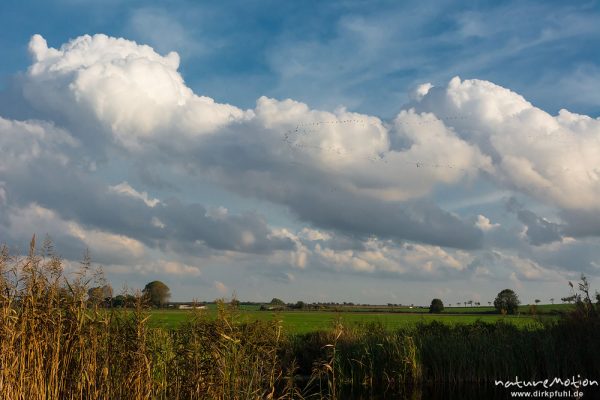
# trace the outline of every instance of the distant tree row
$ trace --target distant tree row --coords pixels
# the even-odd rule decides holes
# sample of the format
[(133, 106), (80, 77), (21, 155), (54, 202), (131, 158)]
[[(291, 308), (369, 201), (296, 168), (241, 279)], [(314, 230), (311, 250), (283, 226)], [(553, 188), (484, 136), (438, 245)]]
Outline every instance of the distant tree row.
[(278, 298), (273, 298), (269, 303), (265, 305), (265, 304), (261, 305), (260, 310), (264, 311), (269, 310), (281, 310), (290, 309), (295, 310), (302, 310), (311, 308), (315, 308), (314, 302), (311, 306), (302, 301), (298, 301), (295, 303), (291, 303), (287, 304), (282, 300)]
[[(494, 306), (499, 313), (504, 314), (515, 314), (518, 309), (520, 302), (517, 295), (513, 290), (509, 289), (505, 289), (499, 292), (494, 302)], [(441, 313), (444, 309), (444, 305), (441, 299), (436, 298), (433, 299), (429, 308), (429, 313)], [(473, 301), (470, 301), (468, 303), (472, 305)], [(540, 301), (536, 299), (536, 303), (539, 303)], [(477, 302), (474, 304), (478, 305), (481, 303)], [(465, 301), (465, 306), (467, 303)]]
[(141, 298), (135, 296), (131, 294), (121, 294), (113, 297), (113, 288), (109, 285), (93, 287), (88, 290), (88, 303), (105, 307), (133, 307), (139, 302), (150, 305), (154, 307), (164, 307), (168, 302), (171, 296), (170, 291), (167, 285), (160, 281), (152, 281), (146, 285), (142, 292)]
[[(134, 295), (118, 295), (113, 298), (113, 291), (109, 284), (104, 286), (93, 287), (88, 290), (88, 300), (90, 303), (107, 307), (131, 307), (135, 305), (138, 300)], [(152, 281), (145, 286), (142, 292), (141, 301), (154, 307), (160, 308), (166, 306), (171, 296), (169, 287), (164, 283), (160, 281)], [(497, 296), (493, 303), (498, 312), (504, 314), (514, 314), (518, 309), (520, 302), (515, 292), (510, 289), (503, 289)], [(273, 298), (268, 305), (261, 306), (261, 309), (294, 309), (301, 310), (314, 307), (321, 304), (326, 304), (339, 305), (339, 303), (313, 303), (308, 305), (302, 301), (294, 303), (287, 304), (282, 300), (278, 298)], [(441, 313), (444, 309), (444, 305), (441, 299), (435, 297), (432, 301), (429, 307), (429, 313)], [(566, 302), (571, 302), (577, 300), (575, 295), (560, 299)], [(343, 305), (353, 305), (353, 303), (348, 303), (344, 302)], [(473, 304), (473, 301), (465, 302), (465, 304)], [(541, 300), (535, 299), (536, 305)], [(239, 306), (239, 300), (234, 300)], [(479, 301), (474, 304), (480, 305)], [(552, 297), (551, 302), (555, 301)]]

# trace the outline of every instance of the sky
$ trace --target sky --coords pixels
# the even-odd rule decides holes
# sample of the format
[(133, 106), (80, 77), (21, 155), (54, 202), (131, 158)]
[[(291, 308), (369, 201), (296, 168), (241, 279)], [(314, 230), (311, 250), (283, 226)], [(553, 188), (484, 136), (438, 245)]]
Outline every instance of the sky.
[(585, 273), (595, 289), (600, 281), (600, 65), (600, 4), (595, 1), (432, 1), (230, 2), (104, 0), (8, 1), (0, 2), (0, 240), (18, 253), (25, 250), (32, 235), (51, 237), (69, 272), (75, 269), (86, 248), (116, 290), (142, 288), (148, 281), (161, 280), (171, 288), (173, 301), (208, 300), (235, 295), (245, 301), (268, 301), (275, 296), (286, 301), (427, 304), (436, 296), (449, 305), (471, 300), (487, 304), (505, 287), (515, 290), (523, 303), (557, 301), (570, 294), (568, 283)]

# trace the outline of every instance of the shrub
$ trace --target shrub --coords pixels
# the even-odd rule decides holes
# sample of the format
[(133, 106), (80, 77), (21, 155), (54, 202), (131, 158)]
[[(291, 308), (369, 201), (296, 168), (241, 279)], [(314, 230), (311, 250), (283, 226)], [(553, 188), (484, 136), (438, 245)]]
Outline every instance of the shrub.
[(441, 313), (444, 309), (444, 305), (441, 299), (435, 298), (434, 298), (431, 303), (430, 307), (429, 308), (429, 313)]

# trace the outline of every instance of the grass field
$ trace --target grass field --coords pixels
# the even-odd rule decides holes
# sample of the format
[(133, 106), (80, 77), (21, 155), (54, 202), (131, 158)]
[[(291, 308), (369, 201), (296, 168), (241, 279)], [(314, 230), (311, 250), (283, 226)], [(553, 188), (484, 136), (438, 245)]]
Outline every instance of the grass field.
[[(422, 306), (417, 306), (413, 307), (405, 306), (371, 305), (328, 305), (321, 311), (334, 312), (356, 312), (363, 313), (367, 312), (384, 313), (415, 313), (417, 314), (428, 313), (428, 307)], [(498, 311), (492, 306), (465, 307), (461, 306), (446, 306), (442, 313), (445, 314), (494, 314)], [(563, 314), (573, 310), (574, 304), (540, 304), (535, 306), (536, 314)], [(257, 304), (240, 304), (239, 309), (245, 311), (258, 311), (261, 305)], [(530, 314), (532, 305), (528, 304), (521, 304), (518, 310), (520, 314)], [(216, 303), (208, 303), (206, 306), (208, 310), (216, 310)]]
[[(371, 312), (404, 313), (428, 313), (428, 307), (389, 306), (385, 305), (369, 305), (365, 306), (349, 305), (342, 305), (338, 306), (328, 306), (330, 311), (337, 310), (344, 312)], [(443, 314), (494, 314), (498, 311), (492, 306), (466, 307), (461, 306), (451, 307), (446, 306), (443, 311)], [(573, 310), (573, 304), (542, 304), (534, 306), (537, 314), (560, 314)], [(522, 314), (531, 314), (531, 305), (526, 304), (520, 306), (518, 311)], [(258, 308), (258, 306), (246, 306), (247, 309)]]
[[(536, 314), (562, 314), (573, 310), (574, 306), (571, 304), (541, 304), (534, 305)], [(469, 314), (488, 313), (495, 313), (496, 309), (492, 306), (466, 307), (445, 307), (443, 313), (452, 314), (457, 313), (461, 314), (465, 313)], [(530, 314), (532, 305), (527, 304), (519, 306), (519, 314)], [(417, 309), (416, 312), (423, 311), (423, 309)]]
[[(472, 323), (478, 320), (490, 323), (502, 320), (520, 327), (536, 327), (541, 325), (538, 319), (528, 315), (512, 316), (503, 316), (496, 314), (471, 315), (447, 314), (436, 315), (432, 314), (402, 313), (350, 312), (306, 311), (286, 311), (274, 313), (272, 312), (243, 309), (238, 312), (236, 319), (240, 322), (250, 322), (258, 320), (267, 320), (280, 319), (285, 330), (291, 333), (305, 333), (318, 330), (326, 330), (331, 328), (338, 318), (343, 325), (349, 326), (371, 322), (377, 322), (391, 330), (403, 327), (413, 326), (419, 323), (425, 323), (436, 321), (451, 325)], [(175, 328), (194, 316), (194, 311), (182, 310), (151, 310), (150, 325), (153, 326), (167, 328)], [(216, 314), (213, 308), (203, 312), (210, 317)]]

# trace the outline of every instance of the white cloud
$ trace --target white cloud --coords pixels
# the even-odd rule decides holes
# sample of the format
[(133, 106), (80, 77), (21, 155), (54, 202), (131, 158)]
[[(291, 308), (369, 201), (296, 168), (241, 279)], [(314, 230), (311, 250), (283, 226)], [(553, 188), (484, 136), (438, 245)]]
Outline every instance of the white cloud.
[(34, 233), (41, 237), (48, 234), (60, 244), (70, 241), (76, 243), (80, 243), (79, 250), (83, 255), (83, 249), (88, 248), (94, 257), (98, 257), (100, 261), (104, 260), (133, 262), (143, 257), (146, 251), (145, 245), (135, 239), (124, 235), (111, 233), (96, 229), (89, 229), (74, 221), (64, 220), (54, 211), (36, 204), (31, 204), (22, 208), (12, 208), (9, 217), (9, 229), (3, 234), (18, 240), (31, 237)]
[[(501, 260), (490, 266), (477, 263), (478, 248), (485, 245), (481, 231), (510, 233), (503, 219), (487, 211), (503, 197), (514, 192), (558, 209), (597, 213), (599, 202), (600, 120), (562, 110), (556, 117), (538, 109), (518, 94), (487, 81), (452, 79), (445, 88), (422, 85), (413, 93), (413, 102), (390, 122), (340, 107), (333, 111), (315, 110), (302, 102), (261, 97), (252, 110), (243, 110), (193, 93), (178, 71), (179, 57), (174, 52), (162, 57), (151, 48), (131, 41), (99, 35), (79, 37), (55, 50), (38, 34), (29, 43), (34, 62), (23, 79), (23, 89), (29, 102), (47, 121), (16, 121), (0, 118), (1, 173), (0, 203), (11, 224), (19, 236), (29, 236), (32, 229), (58, 230), (100, 252), (115, 254), (135, 260), (144, 259), (149, 248), (162, 256), (179, 252), (188, 257), (202, 251), (230, 261), (251, 252), (258, 259), (304, 274), (317, 267), (365, 275), (439, 279), (470, 276), (496, 276), (498, 269), (509, 269), (515, 279), (540, 280), (554, 275), (537, 260), (507, 251), (491, 256)], [(271, 228), (265, 216), (180, 201), (175, 195), (188, 200), (201, 191), (188, 187), (204, 180), (236, 193), (280, 205), (290, 211), (287, 222), (302, 228)], [(182, 194), (149, 190), (119, 171), (102, 167), (116, 160), (128, 166), (166, 168), (183, 181)], [(477, 192), (478, 197), (453, 199), (454, 211), (468, 207), (478, 208), (472, 216), (446, 211), (438, 205), (440, 192), (449, 187), (455, 192), (484, 180), (492, 192)], [(175, 257), (174, 262), (134, 263), (139, 270), (192, 276), (200, 274), (195, 262)], [(343, 27), (362, 37), (377, 36), (356, 20)], [(528, 237), (534, 237), (534, 221), (562, 229), (563, 221), (552, 223), (542, 219), (529, 219)], [(545, 231), (539, 231), (533, 243), (546, 246)], [(105, 155), (92, 146), (89, 134), (106, 149)], [(280, 281), (294, 280), (289, 272), (277, 270)], [(41, 179), (28, 169), (33, 166), (45, 173)], [(229, 291), (222, 282), (215, 281), (215, 290)], [(61, 187), (78, 187), (65, 194)], [(111, 187), (102, 181), (122, 182)]]
[[(141, 151), (142, 144), (163, 145), (168, 138), (179, 138), (169, 141), (168, 147), (181, 149), (191, 139), (195, 139), (194, 146), (201, 145), (201, 135), (234, 129), (238, 140), (249, 141), (244, 136), (254, 134), (254, 146), (260, 145), (274, 161), (282, 162), (281, 157), (317, 167), (320, 172), (335, 173), (339, 184), (344, 190), (387, 200), (403, 200), (427, 194), (438, 183), (454, 183), (490, 163), (477, 149), (464, 142), (441, 124), (431, 124), (421, 129), (413, 129), (424, 120), (435, 116), (402, 112), (397, 118), (395, 133), (414, 143), (406, 152), (390, 148), (390, 133), (378, 118), (341, 109), (334, 113), (309, 109), (307, 105), (289, 100), (279, 101), (263, 97), (258, 100), (255, 110), (244, 111), (230, 105), (218, 104), (209, 98), (196, 96), (185, 84), (177, 70), (180, 61), (174, 52), (163, 58), (149, 47), (138, 45), (134, 42), (100, 35), (79, 37), (58, 49), (48, 49), (43, 38), (36, 34), (31, 42), (31, 51), (36, 62), (30, 67), (25, 92), (31, 102), (42, 108), (63, 113), (68, 109), (72, 119), (87, 115), (96, 119), (107, 129), (114, 140), (129, 149)], [(419, 174), (397, 174), (398, 170), (413, 170), (417, 164), (424, 167)], [(62, 103), (61, 110), (54, 110), (58, 95)]]
[(484, 251), (474, 257), (470, 267), (478, 276), (501, 281), (511, 280), (520, 284), (523, 281), (550, 282), (565, 282), (567, 274), (556, 269), (551, 265), (542, 266), (534, 259), (525, 255), (514, 254), (511, 250), (495, 250)]
[(66, 166), (70, 160), (70, 153), (78, 146), (78, 142), (65, 130), (55, 127), (52, 123), (40, 121), (16, 121), (5, 119), (0, 116), (0, 149), (2, 149), (2, 157), (0, 157), (0, 171), (5, 173), (18, 167), (36, 163), (42, 159), (49, 159), (62, 166)]
[(197, 267), (185, 264), (180, 262), (160, 260), (159, 265), (159, 272), (174, 275), (195, 276), (199, 276), (201, 273), (200, 269)]
[(501, 254), (501, 257), (514, 271), (515, 276), (520, 280), (547, 280), (564, 281), (566, 277), (557, 272), (539, 265), (539, 264), (532, 260), (512, 255)]
[[(136, 158), (174, 164), (187, 170), (204, 174), (230, 190), (284, 204), (300, 216), (319, 226), (344, 225), (348, 213), (356, 213), (360, 207), (368, 207), (378, 218), (356, 218), (353, 229), (365, 234), (378, 234), (376, 219), (387, 218), (397, 228), (389, 229), (385, 236), (425, 240), (431, 224), (443, 225), (457, 232), (448, 242), (441, 233), (431, 242), (476, 248), (479, 234), (457, 216), (445, 213), (433, 204), (407, 205), (401, 203), (430, 195), (436, 186), (456, 184), (475, 177), (480, 169), (488, 170), (490, 162), (476, 147), (464, 141), (440, 121), (429, 121), (436, 116), (403, 111), (399, 114), (391, 131), (379, 118), (339, 109), (334, 112), (312, 110), (305, 104), (289, 100), (282, 101), (261, 97), (254, 110), (243, 110), (196, 95), (186, 86), (177, 70), (179, 61), (175, 53), (162, 57), (149, 47), (127, 40), (98, 35), (75, 38), (58, 49), (49, 49), (40, 35), (32, 39), (31, 51), (35, 60), (25, 79), (24, 90), (27, 97), (37, 108), (66, 117), (74, 133), (90, 132), (82, 126), (103, 126), (105, 131), (93, 133), (106, 146), (118, 145)], [(296, 203), (302, 195), (316, 196), (321, 202), (322, 213), (329, 209), (337, 221), (325, 222), (323, 216)], [(157, 202), (123, 183), (114, 189), (139, 198), (150, 206)], [(338, 207), (349, 198), (355, 202), (354, 210)], [(254, 242), (249, 235), (244, 235), (243, 243)], [(427, 220), (418, 215), (423, 212), (432, 214)], [(418, 229), (410, 229), (411, 224), (422, 224)], [(399, 142), (407, 142), (407, 147), (399, 147)], [(86, 144), (91, 139), (81, 136)]]
[[(258, 100), (255, 109), (245, 111), (196, 95), (186, 86), (177, 70), (180, 61), (175, 53), (162, 57), (147, 46), (102, 35), (82, 36), (57, 49), (48, 48), (43, 38), (36, 34), (29, 45), (35, 60), (26, 78), (25, 91), (32, 103), (52, 111), (59, 96), (63, 112), (81, 111), (76, 113), (80, 118), (93, 117), (105, 126), (113, 140), (131, 150), (158, 155), (157, 150), (170, 152), (189, 168), (211, 172), (211, 176), (229, 188), (247, 195), (245, 185), (252, 185), (255, 196), (295, 207), (275, 181), (285, 181), (292, 192), (305, 185), (306, 178), (320, 188), (320, 198), (329, 191), (332, 198), (361, 197), (379, 202), (400, 202), (427, 197), (438, 185), (455, 185), (474, 178), (483, 170), (498, 182), (544, 201), (550, 200), (560, 207), (589, 209), (597, 206), (598, 174), (593, 163), (600, 151), (597, 139), (600, 121), (562, 111), (556, 118), (536, 108), (516, 93), (485, 81), (452, 79), (446, 88), (435, 88), (428, 84), (420, 86), (414, 99), (415, 108), (401, 111), (390, 128), (376, 117), (349, 112), (342, 108), (333, 113), (311, 109), (305, 104), (289, 100), (280, 101), (263, 97)], [(141, 199), (150, 207), (157, 202), (123, 183), (113, 188)], [(228, 160), (232, 151), (238, 152), (239, 160)], [(262, 163), (270, 164), (266, 173), (258, 166)], [(454, 120), (447, 116), (467, 116)]]
[(283, 228), (284, 229), (274, 229), (272, 233), (271, 232), (271, 237), (276, 238), (284, 238), (289, 240), (293, 242), (295, 248), (286, 255), (287, 260), (284, 261), (295, 267), (303, 269), (306, 267), (308, 258), (311, 253), (307, 246), (303, 243), (303, 239), (302, 235), (305, 231), (306, 228), (304, 228), (299, 236), (291, 232), (287, 229)]
[(311, 241), (326, 241), (331, 239), (332, 237), (329, 233), (322, 231), (305, 227), (301, 230), (300, 235), (302, 238)]
[(596, 200), (600, 194), (600, 169), (595, 165), (600, 156), (600, 120), (562, 110), (555, 117), (533, 106), (518, 94), (489, 82), (478, 80), (464, 80), (453, 78), (446, 88), (431, 89), (416, 105), (417, 109), (431, 112), (437, 115), (456, 115), (467, 117), (450, 122), (457, 134), (465, 140), (478, 146), (484, 154), (488, 154), (494, 160), (492, 172), (499, 183), (533, 197), (542, 202), (567, 209), (598, 210), (599, 204)]
[(221, 296), (225, 296), (225, 295), (229, 294), (229, 290), (227, 286), (222, 282), (218, 281), (214, 281), (213, 284), (213, 286)]
[(389, 241), (383, 241), (372, 238), (365, 242), (363, 249), (336, 250), (316, 244), (314, 251), (315, 261), (327, 268), (333, 268), (338, 271), (350, 271), (362, 273), (371, 273), (385, 275), (415, 277), (427, 279), (443, 279), (456, 274), (465, 272), (473, 257), (468, 252), (451, 250), (447, 250), (437, 246), (431, 246), (413, 243), (406, 243), (398, 246)]
[(228, 216), (228, 209), (222, 206), (217, 207), (209, 208), (208, 208), (206, 213), (205, 215), (213, 219), (222, 219)]
[(166, 226), (160, 219), (156, 217), (152, 217), (151, 221), (152, 225), (159, 228), (164, 229)]
[(501, 225), (497, 223), (491, 223), (491, 221), (486, 217), (482, 215), (478, 215), (475, 224), (477, 227), (484, 231), (488, 231), (498, 227)]
[(425, 83), (419, 85), (411, 92), (410, 97), (412, 100), (419, 101), (426, 95), (433, 86), (433, 84), (429, 83)]
[(7, 201), (7, 197), (8, 197), (6, 188), (4, 182), (1, 182), (0, 180), (0, 206), (6, 205)]
[(132, 275), (132, 273), (138, 277), (142, 277), (147, 280), (149, 276), (159, 276), (163, 279), (173, 279), (173, 277), (189, 279), (200, 277), (202, 274), (200, 268), (175, 259), (177, 255), (171, 255), (172, 258), (168, 260), (162, 259), (158, 259), (151, 257), (133, 262), (131, 261), (121, 264), (115, 263), (106, 265), (105, 270), (107, 273), (117, 275)]
[(96, 230), (88, 230), (84, 229), (76, 223), (69, 221), (67, 228), (67, 232), (73, 236), (81, 240), (97, 254), (109, 254), (117, 252), (127, 252), (132, 260), (143, 256), (145, 247), (142, 243), (137, 240), (121, 235), (117, 235)]
[(177, 69), (179, 65), (179, 56), (174, 51), (163, 57), (148, 46), (139, 45), (132, 41), (114, 38), (100, 34), (92, 36), (86, 35), (77, 38), (57, 49), (48, 48), (45, 40), (39, 35), (34, 35), (30, 43), (30, 51), (35, 62), (28, 71), (24, 92), (27, 99), (37, 107), (58, 113), (81, 125), (81, 118), (96, 118), (117, 142), (129, 149), (139, 149), (150, 138), (174, 134), (192, 137), (213, 132), (220, 127), (244, 118), (244, 112), (236, 107), (216, 103), (210, 98), (195, 95), (185, 84)]
[(154, 207), (161, 202), (157, 199), (153, 198), (149, 198), (148, 193), (146, 192), (138, 192), (125, 181), (117, 185), (111, 186), (110, 185), (109, 189), (117, 193), (141, 200), (149, 207)]

